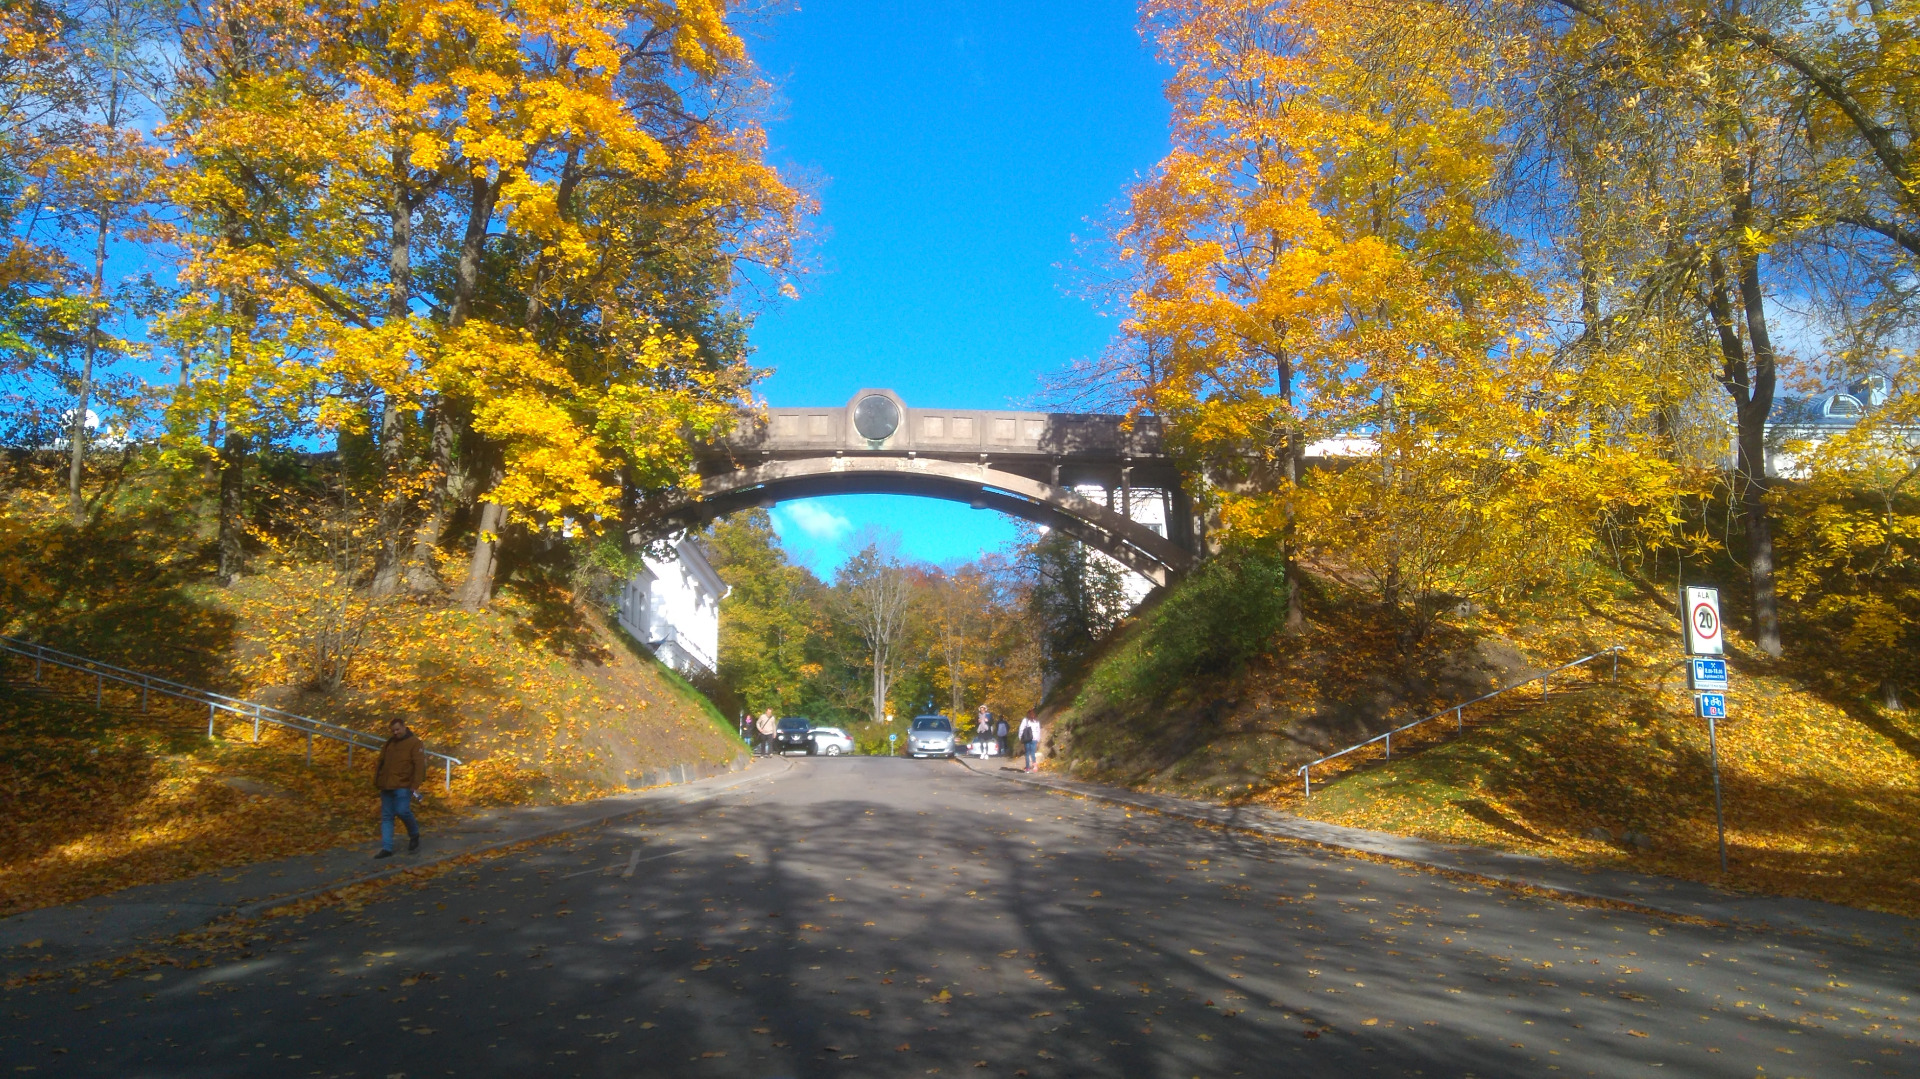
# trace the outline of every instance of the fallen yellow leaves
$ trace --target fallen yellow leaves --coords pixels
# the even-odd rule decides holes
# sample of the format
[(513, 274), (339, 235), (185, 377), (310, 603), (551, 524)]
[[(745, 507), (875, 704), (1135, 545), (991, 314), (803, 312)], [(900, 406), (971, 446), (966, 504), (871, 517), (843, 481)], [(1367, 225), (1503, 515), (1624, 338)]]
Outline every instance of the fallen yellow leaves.
[[(1307, 817), (1447, 842), (1500, 846), (1597, 867), (1624, 868), (1920, 916), (1920, 836), (1910, 825), (1920, 817), (1920, 721), (1835, 699), (1756, 658), (1736, 654), (1728, 718), (1718, 730), (1731, 866), (1720, 877), (1705, 726), (1693, 717), (1675, 639), (1648, 633), (1628, 634), (1611, 625), (1631, 646), (1618, 683), (1599, 681), (1490, 720), (1414, 754), (1361, 768), (1321, 787), (1304, 806), (1292, 791), (1275, 799)], [(1573, 653), (1591, 642), (1540, 642)], [(1642, 613), (1647, 624), (1661, 624), (1651, 609)]]
[[(281, 685), (292, 676), (285, 648), (273, 648), (268, 628), (284, 618), (272, 568), (229, 591), (191, 585), (191, 604), (172, 591), (154, 605), (169, 612), (166, 627), (130, 626), (98, 645), (66, 642), (113, 660), (163, 634), (166, 647), (135, 665), (360, 729), (377, 732), (389, 716), (405, 717), (430, 745), (464, 758), (450, 798), (431, 786), (419, 811), (431, 832), (452, 808), (575, 801), (623, 789), (636, 773), (691, 759), (720, 762), (740, 749), (703, 711), (707, 707), (563, 592), (506, 592), (495, 609), (478, 615), (409, 603), (397, 606), (348, 687), (330, 694), (299, 693)], [(11, 796), (0, 803), (0, 916), (142, 885), (367, 841), (378, 833), (368, 751), (357, 750), (349, 767), (345, 745), (317, 739), (308, 765), (306, 739), (277, 728), (221, 719), (208, 740), (205, 711), (155, 697), (143, 713), (138, 692), (108, 685), (104, 713), (92, 709), (93, 682), (52, 670), (42, 672), (51, 697), (12, 693), (0, 700), (0, 744), (6, 745)], [(0, 569), (47, 578), (50, 564), (74, 557), (61, 538), (58, 505), (23, 502), (15, 491), (0, 521)], [(194, 537), (143, 532), (149, 525), (134, 521), (116, 552), (198, 550)], [(132, 582), (110, 598), (138, 605), (157, 570), (144, 564), (125, 568)], [(191, 669), (170, 669), (171, 655), (193, 656)]]

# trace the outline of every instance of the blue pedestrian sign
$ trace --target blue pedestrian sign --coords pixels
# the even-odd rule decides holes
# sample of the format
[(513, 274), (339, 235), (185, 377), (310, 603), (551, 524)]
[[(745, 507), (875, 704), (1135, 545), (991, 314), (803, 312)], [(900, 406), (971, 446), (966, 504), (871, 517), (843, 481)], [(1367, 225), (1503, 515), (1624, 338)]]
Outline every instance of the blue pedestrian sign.
[(1728, 686), (1727, 660), (1715, 658), (1695, 658), (1689, 660), (1691, 688), (1698, 691), (1726, 690)]
[(1696, 698), (1700, 718), (1717, 719), (1726, 718), (1726, 709), (1725, 694), (1717, 692), (1697, 693)]

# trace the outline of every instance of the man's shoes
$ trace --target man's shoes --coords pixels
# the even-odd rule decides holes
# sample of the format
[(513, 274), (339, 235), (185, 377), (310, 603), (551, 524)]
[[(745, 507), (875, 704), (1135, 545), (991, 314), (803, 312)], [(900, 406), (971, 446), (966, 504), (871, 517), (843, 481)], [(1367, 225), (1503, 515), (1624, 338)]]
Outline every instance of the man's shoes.
[(384, 849), (373, 856), (375, 860), (393, 857), (393, 851)]
[(416, 834), (409, 837), (408, 850), (410, 853), (418, 850), (420, 845), (420, 836)]

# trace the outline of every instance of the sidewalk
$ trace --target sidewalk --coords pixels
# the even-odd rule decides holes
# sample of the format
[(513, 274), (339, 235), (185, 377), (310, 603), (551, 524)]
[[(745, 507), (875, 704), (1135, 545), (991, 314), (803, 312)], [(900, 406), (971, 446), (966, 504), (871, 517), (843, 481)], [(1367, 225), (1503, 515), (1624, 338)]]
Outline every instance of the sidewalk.
[(1920, 921), (1818, 901), (1726, 891), (1694, 881), (1608, 869), (1587, 869), (1535, 856), (1488, 848), (1446, 845), (1409, 837), (1330, 824), (1264, 808), (1229, 806), (1060, 777), (1049, 773), (1023, 773), (1017, 765), (957, 758), (975, 773), (1246, 832), (1391, 859), (1431, 869), (1462, 873), (1512, 886), (1546, 890), (1577, 898), (1623, 903), (1667, 915), (1812, 935), (1854, 944), (1920, 954)]
[(792, 767), (785, 759), (753, 757), (744, 770), (570, 805), (508, 808), (484, 811), (458, 820), (444, 830), (425, 832), (420, 853), (373, 861), (376, 842), (209, 873), (179, 881), (135, 887), (72, 904), (34, 910), (0, 920), (0, 981), (113, 957), (231, 915), (251, 917), (289, 901), (469, 855), (610, 822), (659, 804), (684, 804), (701, 800), (718, 791), (771, 778)]

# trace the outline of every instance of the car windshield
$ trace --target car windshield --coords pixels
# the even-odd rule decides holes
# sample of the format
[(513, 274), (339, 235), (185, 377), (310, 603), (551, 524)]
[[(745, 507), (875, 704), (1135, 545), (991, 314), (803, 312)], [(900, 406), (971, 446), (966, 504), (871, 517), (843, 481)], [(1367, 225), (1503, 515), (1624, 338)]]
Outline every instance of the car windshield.
[(801, 717), (790, 717), (780, 720), (780, 729), (784, 731), (807, 731), (810, 727), (809, 721)]
[(951, 732), (952, 728), (951, 722), (945, 716), (925, 716), (914, 718), (911, 730), (918, 732)]

